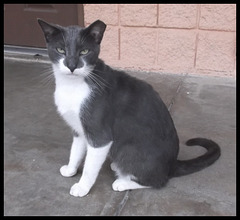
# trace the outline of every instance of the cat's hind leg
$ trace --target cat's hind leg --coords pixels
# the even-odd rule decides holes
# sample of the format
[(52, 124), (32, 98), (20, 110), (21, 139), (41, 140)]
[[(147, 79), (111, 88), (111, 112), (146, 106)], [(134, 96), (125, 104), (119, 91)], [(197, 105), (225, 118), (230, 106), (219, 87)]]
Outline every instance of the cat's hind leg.
[(70, 177), (76, 174), (77, 172), (77, 170), (86, 152), (86, 145), (84, 137), (76, 136), (73, 137), (73, 142), (71, 148), (70, 156), (68, 165), (65, 165), (60, 168), (60, 172), (62, 176), (66, 177)]
[(124, 176), (126, 177), (121, 177), (117, 179), (113, 182), (112, 187), (114, 191), (122, 191), (135, 189), (148, 188), (152, 188), (148, 186), (144, 186), (139, 184), (133, 180), (132, 180), (130, 176)]
[(152, 188), (148, 186), (145, 186), (141, 185), (134, 181), (135, 177), (131, 175), (124, 175), (122, 174), (120, 168), (119, 170), (117, 166), (113, 161), (110, 166), (113, 171), (114, 171), (118, 178), (113, 182), (112, 187), (114, 191), (122, 191), (135, 189), (146, 188)]

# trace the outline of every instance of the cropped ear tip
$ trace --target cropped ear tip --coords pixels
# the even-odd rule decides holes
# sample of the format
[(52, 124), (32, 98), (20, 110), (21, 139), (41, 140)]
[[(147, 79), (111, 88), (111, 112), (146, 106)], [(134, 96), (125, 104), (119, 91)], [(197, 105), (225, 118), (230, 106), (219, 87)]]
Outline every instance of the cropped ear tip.
[(37, 19), (37, 20), (40, 25), (44, 23), (44, 21), (42, 19), (38, 18)]
[(98, 19), (97, 22), (101, 22), (101, 23), (105, 24), (103, 21)]
[(97, 21), (100, 23), (105, 27), (107, 26), (103, 21), (99, 20)]
[(100, 20), (97, 20), (91, 24), (97, 24), (102, 26), (105, 27), (107, 26), (104, 22)]

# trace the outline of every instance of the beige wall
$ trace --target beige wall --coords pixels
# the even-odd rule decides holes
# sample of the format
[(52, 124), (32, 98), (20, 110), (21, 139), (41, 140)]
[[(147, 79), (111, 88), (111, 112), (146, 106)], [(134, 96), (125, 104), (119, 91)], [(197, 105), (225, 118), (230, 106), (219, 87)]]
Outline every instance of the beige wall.
[(106, 23), (107, 27), (102, 44), (102, 48), (100, 57), (108, 64), (112, 66), (129, 69), (170, 73), (178, 73), (205, 74), (235, 77), (236, 75), (236, 5), (234, 4), (134, 4), (84, 4), (84, 13), (85, 25), (88, 25), (94, 21), (99, 19)]

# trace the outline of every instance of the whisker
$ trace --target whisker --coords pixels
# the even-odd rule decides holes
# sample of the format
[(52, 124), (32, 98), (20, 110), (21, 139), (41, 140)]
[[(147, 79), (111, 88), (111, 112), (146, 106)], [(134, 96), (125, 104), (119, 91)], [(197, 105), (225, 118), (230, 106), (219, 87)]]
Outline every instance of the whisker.
[(93, 72), (90, 72), (90, 74), (94, 76), (98, 81), (102, 83), (105, 87), (110, 88), (111, 88), (111, 84), (104, 79), (104, 78)]
[(41, 84), (42, 82), (43, 86), (45, 84), (49, 84), (49, 82), (50, 82), (55, 78), (51, 75), (49, 75), (47, 76), (40, 81)]
[[(105, 83), (106, 81), (106, 85), (107, 83), (110, 87), (112, 85), (102, 77), (99, 75), (95, 73), (94, 74), (101, 78)], [(103, 71), (95, 70), (94, 71), (94, 72), (105, 73)]]
[(41, 72), (42, 73), (32, 78), (33, 81), (37, 81), (37, 87), (39, 87), (46, 86), (47, 88), (55, 83), (55, 81), (52, 68), (45, 68), (45, 71)]
[(93, 75), (89, 74), (88, 77), (93, 83), (97, 85), (97, 87), (96, 87), (98, 92), (101, 94), (104, 90), (104, 87)]
[(44, 76), (46, 75), (53, 74), (52, 68), (46, 68), (38, 75), (33, 77), (34, 80), (38, 80)]
[(92, 72), (90, 72), (91, 76), (94, 77), (95, 80), (103, 87), (105, 87), (110, 88), (106, 81), (101, 77), (97, 75)]

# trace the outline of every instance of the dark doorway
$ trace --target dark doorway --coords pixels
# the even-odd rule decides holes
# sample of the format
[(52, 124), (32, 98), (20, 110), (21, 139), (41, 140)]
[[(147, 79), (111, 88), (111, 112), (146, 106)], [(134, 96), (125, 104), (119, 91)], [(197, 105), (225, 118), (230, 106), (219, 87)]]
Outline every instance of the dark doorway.
[(38, 26), (37, 18), (40, 18), (48, 22), (52, 23), (56, 23), (64, 26), (71, 25), (77, 25), (84, 26), (83, 5), (77, 4), (4, 4), (4, 44), (13, 45), (23, 46), (40, 47), (45, 47), (45, 43), (42, 32), (39, 25)]

